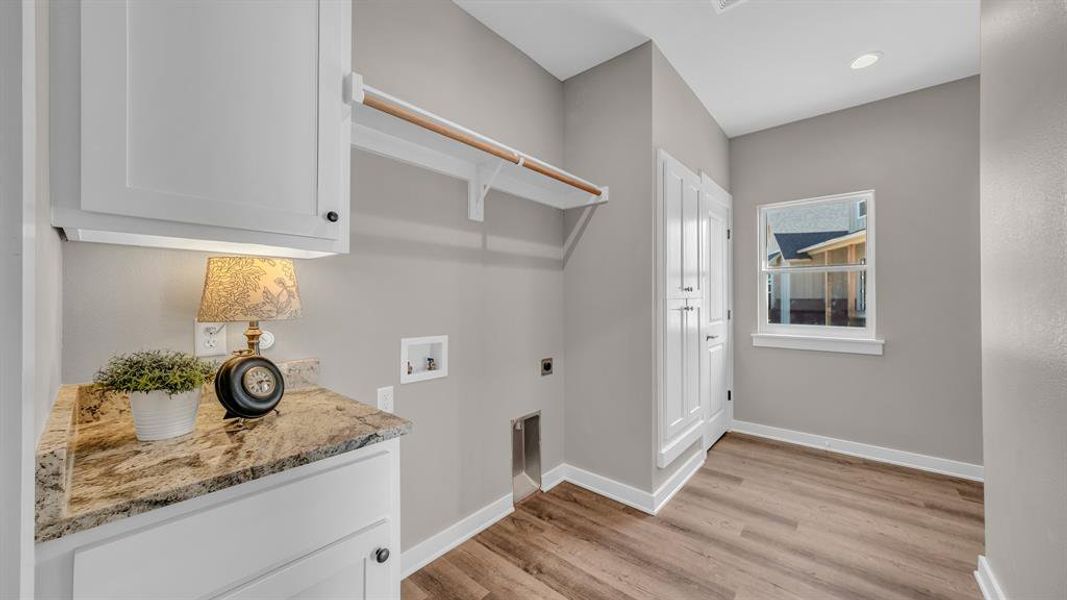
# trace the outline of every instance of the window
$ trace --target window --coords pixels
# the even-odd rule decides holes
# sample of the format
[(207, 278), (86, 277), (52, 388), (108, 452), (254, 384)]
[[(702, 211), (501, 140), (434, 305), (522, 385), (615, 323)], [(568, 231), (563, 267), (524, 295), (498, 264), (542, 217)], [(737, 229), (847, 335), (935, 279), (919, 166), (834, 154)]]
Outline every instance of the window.
[(875, 338), (874, 191), (866, 191), (759, 206), (759, 315), (758, 330), (753, 336), (754, 345), (881, 355), (883, 342)]

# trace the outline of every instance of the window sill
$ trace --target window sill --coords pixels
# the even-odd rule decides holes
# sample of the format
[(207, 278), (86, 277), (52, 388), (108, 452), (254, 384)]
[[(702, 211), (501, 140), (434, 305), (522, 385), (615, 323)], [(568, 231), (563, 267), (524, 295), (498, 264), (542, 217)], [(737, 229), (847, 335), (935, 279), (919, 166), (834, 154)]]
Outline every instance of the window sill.
[(759, 333), (752, 333), (753, 346), (801, 350), (872, 355), (883, 355), (884, 340), (878, 339), (870, 339), (793, 335)]

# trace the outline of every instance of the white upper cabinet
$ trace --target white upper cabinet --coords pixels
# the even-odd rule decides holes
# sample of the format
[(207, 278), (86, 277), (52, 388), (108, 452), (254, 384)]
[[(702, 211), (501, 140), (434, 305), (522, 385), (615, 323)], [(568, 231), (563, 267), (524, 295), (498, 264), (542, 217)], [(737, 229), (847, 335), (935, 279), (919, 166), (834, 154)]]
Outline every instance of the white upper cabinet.
[(79, 178), (76, 197), (57, 198), (53, 222), (67, 230), (68, 238), (228, 251), (241, 250), (302, 256), (348, 251), (349, 178), (351, 107), (344, 102), (343, 83), (351, 68), (351, 4), (335, 0), (278, 0), (270, 2), (220, 2), (213, 0), (104, 1), (84, 0), (80, 5), (80, 43), (56, 39), (59, 52), (77, 52), (80, 138), (77, 172), (62, 175)]
[(659, 162), (660, 172), (660, 194), (663, 212), (665, 264), (665, 298), (699, 298), (702, 294), (701, 262), (700, 251), (701, 243), (700, 210), (701, 178), (690, 171), (680, 163), (665, 153), (661, 153)]

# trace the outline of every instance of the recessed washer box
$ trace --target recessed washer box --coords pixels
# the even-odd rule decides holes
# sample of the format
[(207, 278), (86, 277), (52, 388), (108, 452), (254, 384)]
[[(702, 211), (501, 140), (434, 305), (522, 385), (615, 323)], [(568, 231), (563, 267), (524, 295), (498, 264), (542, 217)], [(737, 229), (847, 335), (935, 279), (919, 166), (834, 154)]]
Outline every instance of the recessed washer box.
[(448, 335), (434, 336), (401, 339), (400, 374), (400, 383), (404, 384), (444, 377), (448, 375)]

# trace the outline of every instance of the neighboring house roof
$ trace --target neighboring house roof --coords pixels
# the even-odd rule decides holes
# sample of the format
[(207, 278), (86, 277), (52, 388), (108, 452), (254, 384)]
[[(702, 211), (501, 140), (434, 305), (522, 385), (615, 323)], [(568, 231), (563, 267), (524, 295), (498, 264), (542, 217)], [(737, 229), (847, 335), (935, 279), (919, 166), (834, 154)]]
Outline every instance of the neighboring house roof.
[(848, 246), (866, 242), (866, 229), (861, 229), (838, 238), (833, 238), (798, 250), (799, 254), (810, 254), (814, 252), (824, 252)]
[[(782, 255), (785, 260), (791, 260), (801, 258), (811, 258), (802, 252), (802, 250), (822, 243), (835, 238), (848, 235), (848, 230), (828, 231), (793, 233), (773, 233)], [(777, 253), (773, 253), (768, 257), (772, 259)]]

